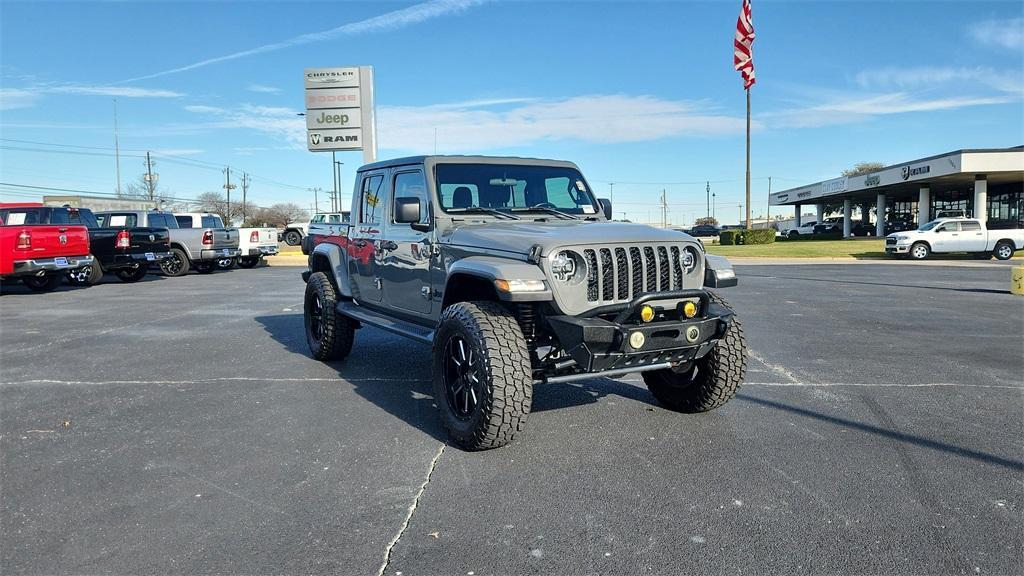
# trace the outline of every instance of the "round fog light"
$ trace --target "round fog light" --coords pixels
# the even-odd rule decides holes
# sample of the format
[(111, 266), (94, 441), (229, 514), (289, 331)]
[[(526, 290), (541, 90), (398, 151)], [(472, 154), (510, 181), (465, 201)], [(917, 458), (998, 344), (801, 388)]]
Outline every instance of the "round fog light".
[(655, 315), (655, 311), (651, 306), (645, 305), (641, 308), (640, 315), (641, 319), (645, 322), (649, 322), (653, 319)]
[(631, 347), (638, 350), (643, 347), (645, 341), (645, 337), (643, 333), (639, 332), (634, 332), (630, 334), (629, 343)]
[(683, 313), (686, 318), (692, 318), (696, 315), (697, 311), (697, 307), (695, 303), (691, 301), (686, 301), (682, 307)]

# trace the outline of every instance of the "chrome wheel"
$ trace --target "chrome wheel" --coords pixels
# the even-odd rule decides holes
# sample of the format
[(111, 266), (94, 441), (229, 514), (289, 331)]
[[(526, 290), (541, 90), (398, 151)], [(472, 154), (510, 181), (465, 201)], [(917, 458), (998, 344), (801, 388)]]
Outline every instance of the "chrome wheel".
[(453, 336), (446, 344), (444, 355), (445, 367), (443, 374), (447, 402), (456, 416), (462, 419), (468, 419), (476, 410), (482, 395), (482, 387), (476, 362), (472, 349), (464, 339), (458, 336)]
[(923, 244), (918, 243), (914, 245), (911, 249), (911, 256), (915, 259), (924, 259), (928, 257), (929, 253), (928, 247)]
[(1003, 243), (996, 247), (995, 254), (997, 259), (1004, 260), (1010, 259), (1013, 255), (1013, 249), (1009, 244)]

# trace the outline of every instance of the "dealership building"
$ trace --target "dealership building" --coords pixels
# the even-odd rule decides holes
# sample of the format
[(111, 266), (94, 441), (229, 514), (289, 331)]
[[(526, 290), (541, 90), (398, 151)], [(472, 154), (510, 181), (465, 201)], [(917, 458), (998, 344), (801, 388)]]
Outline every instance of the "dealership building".
[(1024, 228), (1024, 146), (1000, 149), (969, 149), (913, 160), (855, 176), (836, 178), (771, 194), (769, 203), (773, 206), (794, 206), (797, 225), (801, 225), (801, 213), (804, 207), (815, 204), (818, 222), (824, 218), (826, 207), (841, 204), (844, 218), (844, 236), (851, 236), (855, 207), (863, 223), (869, 223), (873, 208), (876, 214), (875, 233), (880, 236), (886, 234), (886, 224), (898, 222), (923, 224), (943, 210), (962, 210), (976, 218), (986, 221), (989, 229)]

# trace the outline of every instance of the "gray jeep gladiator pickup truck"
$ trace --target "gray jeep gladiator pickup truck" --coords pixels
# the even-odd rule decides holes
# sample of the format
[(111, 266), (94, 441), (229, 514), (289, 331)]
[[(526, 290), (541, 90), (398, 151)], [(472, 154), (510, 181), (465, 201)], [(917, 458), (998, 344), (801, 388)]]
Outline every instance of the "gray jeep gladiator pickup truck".
[(357, 173), (351, 223), (320, 239), (309, 255), (304, 304), (305, 335), (313, 356), (321, 360), (340, 360), (350, 353), (356, 329), (365, 323), (431, 345), (434, 397), (443, 422), (453, 440), (465, 449), (476, 450), (504, 446), (525, 426), (535, 384), (569, 382), (594, 377), (640, 373), (652, 394), (666, 407), (681, 412), (706, 412), (731, 400), (745, 376), (747, 353), (741, 324), (725, 301), (710, 289), (737, 285), (736, 276), (725, 258), (706, 255), (700, 242), (680, 232), (611, 221), (611, 202), (597, 199), (577, 167), (571, 162), (518, 158), (426, 155), (364, 165)]

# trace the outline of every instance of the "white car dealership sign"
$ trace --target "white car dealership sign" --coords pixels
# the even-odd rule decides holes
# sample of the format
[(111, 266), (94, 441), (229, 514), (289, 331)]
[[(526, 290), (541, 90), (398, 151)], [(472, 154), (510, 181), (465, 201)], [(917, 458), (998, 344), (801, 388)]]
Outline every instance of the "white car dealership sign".
[(363, 66), (358, 67), (324, 68), (308, 68), (304, 70), (305, 101), (306, 105), (307, 145), (310, 151), (364, 150), (364, 162), (376, 161), (376, 137), (374, 111), (373, 76), (373, 67)]

